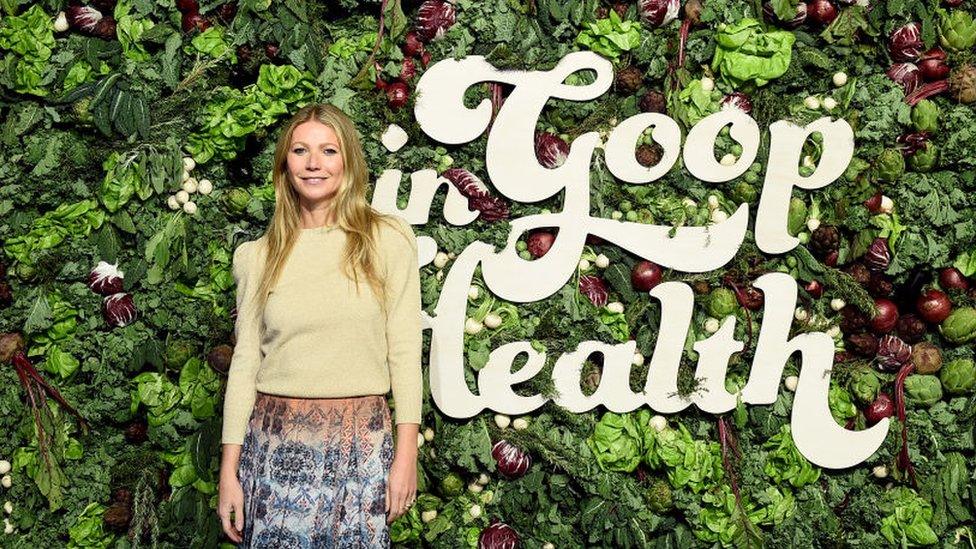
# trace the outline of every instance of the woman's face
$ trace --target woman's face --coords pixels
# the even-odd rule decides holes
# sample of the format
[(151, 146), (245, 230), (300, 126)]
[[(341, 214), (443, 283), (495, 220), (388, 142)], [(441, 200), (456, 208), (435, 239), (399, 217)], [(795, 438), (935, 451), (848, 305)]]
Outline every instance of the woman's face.
[(331, 127), (313, 119), (296, 126), (293, 132), (287, 158), (287, 166), (290, 182), (306, 206), (313, 207), (332, 199), (335, 195), (342, 181), (344, 167), (342, 153), (339, 147), (339, 140)]

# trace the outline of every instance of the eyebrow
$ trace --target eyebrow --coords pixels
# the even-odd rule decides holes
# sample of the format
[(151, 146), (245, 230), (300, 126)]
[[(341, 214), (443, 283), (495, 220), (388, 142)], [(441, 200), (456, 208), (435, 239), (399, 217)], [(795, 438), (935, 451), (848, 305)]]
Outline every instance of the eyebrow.
[[(307, 145), (307, 144), (302, 141), (293, 141), (292, 146), (299, 144), (308, 146)], [(323, 145), (331, 145), (337, 148), (339, 146), (335, 144), (330, 142), (325, 142), (327, 143), (323, 143)]]

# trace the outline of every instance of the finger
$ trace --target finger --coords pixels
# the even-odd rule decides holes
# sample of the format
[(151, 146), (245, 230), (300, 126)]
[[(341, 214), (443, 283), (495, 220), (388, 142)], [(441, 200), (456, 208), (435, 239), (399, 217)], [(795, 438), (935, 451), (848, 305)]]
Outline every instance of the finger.
[(238, 504), (235, 509), (235, 519), (234, 523), (235, 527), (238, 532), (242, 531), (244, 526), (244, 515), (242, 505)]
[(226, 513), (221, 513), (220, 516), (223, 531), (228, 537), (233, 538), (233, 531), (230, 524), (229, 515)]

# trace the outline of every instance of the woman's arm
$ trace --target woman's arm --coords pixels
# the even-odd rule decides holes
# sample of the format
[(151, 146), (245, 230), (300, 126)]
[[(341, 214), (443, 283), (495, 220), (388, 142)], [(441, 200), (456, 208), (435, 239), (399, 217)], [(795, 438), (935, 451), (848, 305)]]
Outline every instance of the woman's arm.
[(396, 435), (394, 460), (410, 460), (415, 464), (418, 454), (418, 446), (419, 424), (415, 423), (401, 423), (396, 426)]

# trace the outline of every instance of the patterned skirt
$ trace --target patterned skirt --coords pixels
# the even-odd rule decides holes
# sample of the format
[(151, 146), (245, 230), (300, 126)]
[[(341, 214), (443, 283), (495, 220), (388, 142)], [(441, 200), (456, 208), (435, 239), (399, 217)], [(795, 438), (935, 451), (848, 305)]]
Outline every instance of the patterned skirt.
[(385, 508), (385, 491), (393, 457), (393, 441), (390, 411), (385, 396), (378, 395), (344, 398), (290, 398), (258, 392), (243, 443), (238, 475), (244, 491), (244, 525), (242, 548), (333, 548), (390, 547), (390, 541)]

